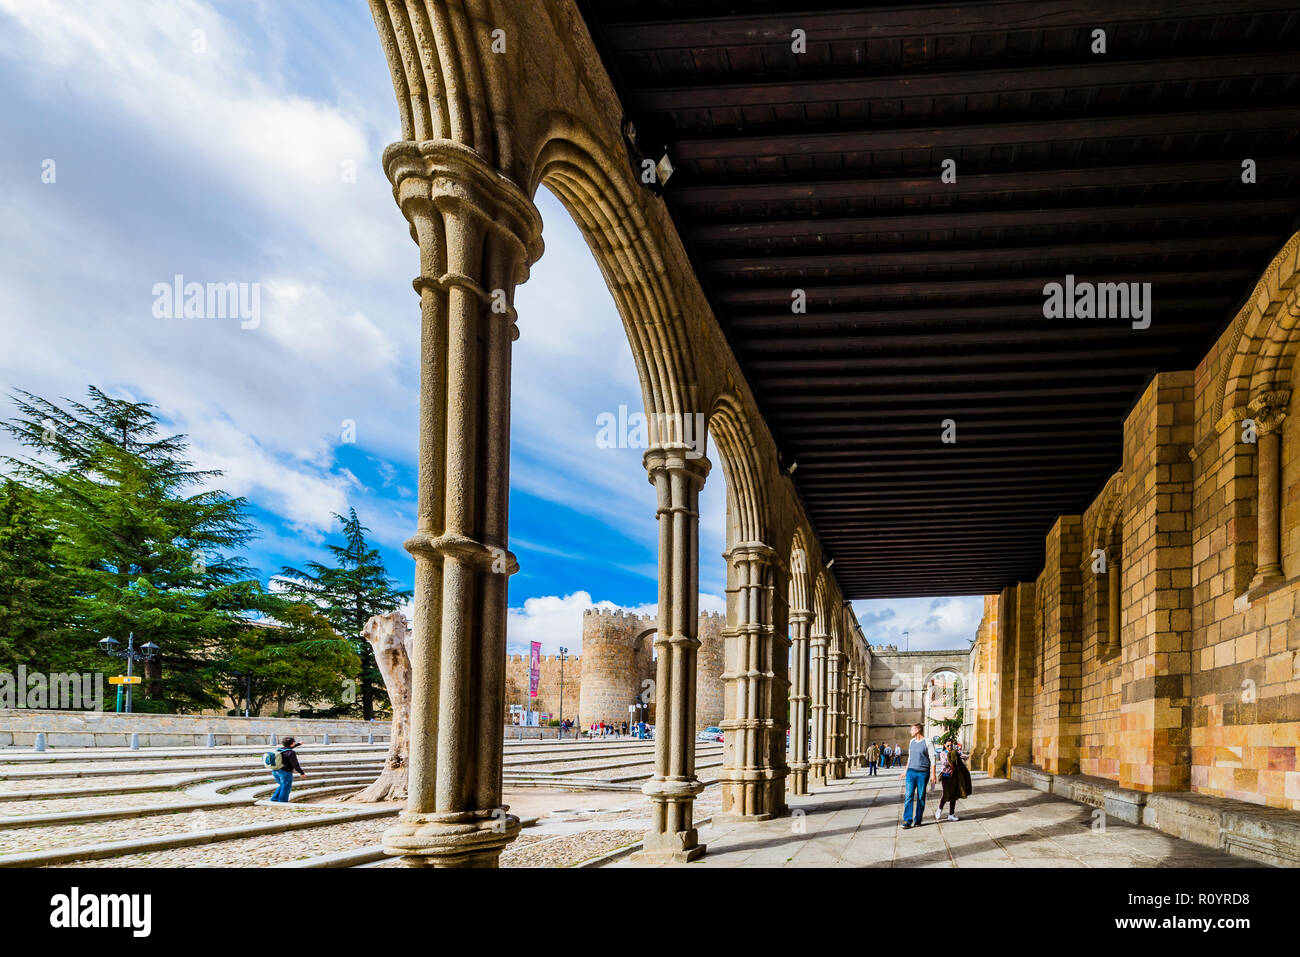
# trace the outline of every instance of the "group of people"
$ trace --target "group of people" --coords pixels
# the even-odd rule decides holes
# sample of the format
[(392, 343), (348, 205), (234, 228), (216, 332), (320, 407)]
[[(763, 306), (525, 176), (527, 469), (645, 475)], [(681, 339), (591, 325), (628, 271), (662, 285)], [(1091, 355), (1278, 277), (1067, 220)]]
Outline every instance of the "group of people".
[(897, 766), (901, 763), (902, 751), (898, 745), (891, 746), (885, 743), (872, 742), (865, 754), (870, 775), (876, 775), (878, 767), (888, 768)]
[[(935, 816), (936, 822), (942, 820), (944, 806), (948, 808), (947, 821), (957, 822), (956, 804), (971, 793), (971, 777), (960, 748), (955, 740), (949, 739), (940, 750), (924, 735), (922, 724), (911, 724), (912, 737), (908, 744), (906, 767), (898, 775), (904, 783), (903, 829), (909, 829), (923, 822), (927, 793), (930, 786), (941, 786), (941, 797)], [(265, 753), (264, 763), (275, 779), (277, 788), (270, 801), (288, 803), (294, 773), (305, 775), (294, 751), (300, 743), (291, 737), (285, 737), (280, 748)], [(865, 752), (870, 775), (875, 775), (878, 766), (889, 768), (900, 765), (902, 748), (873, 742)], [(617, 724), (601, 721), (591, 724), (589, 731), (592, 736), (628, 735), (628, 723)], [(645, 725), (639, 722), (634, 729), (640, 737), (644, 732)]]

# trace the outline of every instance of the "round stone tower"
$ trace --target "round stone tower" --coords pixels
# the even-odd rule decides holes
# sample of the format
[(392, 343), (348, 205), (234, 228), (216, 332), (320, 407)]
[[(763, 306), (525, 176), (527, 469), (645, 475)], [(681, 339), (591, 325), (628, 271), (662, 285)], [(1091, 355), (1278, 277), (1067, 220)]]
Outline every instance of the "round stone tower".
[(584, 728), (599, 721), (620, 724), (631, 717), (629, 706), (645, 700), (650, 706), (644, 719), (653, 723), (654, 694), (647, 694), (646, 680), (653, 677), (653, 644), (655, 621), (652, 616), (639, 616), (622, 610), (586, 609), (584, 613), (582, 643), (583, 676), (579, 704), (579, 718)]
[(701, 643), (698, 653), (696, 695), (696, 723), (699, 729), (720, 725), (724, 716), (724, 688), (722, 677), (725, 667), (725, 649), (722, 631), (725, 624), (725, 617), (716, 612), (711, 615), (701, 614), (698, 621), (698, 637)]
[[(620, 724), (629, 718), (628, 705), (644, 702), (649, 707), (637, 713), (652, 725), (655, 721), (655, 696), (651, 682), (655, 677), (654, 643), (657, 621), (654, 616), (640, 616), (622, 610), (586, 609), (584, 613), (582, 640), (582, 678), (579, 703), (579, 719), (584, 728), (602, 720)], [(699, 615), (698, 626), (699, 647), (696, 686), (696, 729), (720, 725), (724, 715), (724, 691), (722, 677), (725, 666), (724, 615), (715, 613)]]

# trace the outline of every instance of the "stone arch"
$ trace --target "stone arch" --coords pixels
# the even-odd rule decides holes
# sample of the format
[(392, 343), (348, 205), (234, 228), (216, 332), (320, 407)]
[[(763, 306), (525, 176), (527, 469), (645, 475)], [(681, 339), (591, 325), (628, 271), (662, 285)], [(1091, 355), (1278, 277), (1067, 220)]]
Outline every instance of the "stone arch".
[(729, 395), (717, 400), (709, 416), (708, 429), (713, 436), (727, 486), (728, 506), (728, 548), (743, 544), (771, 544), (766, 491), (762, 481), (762, 472), (755, 456), (755, 441), (746, 416), (739, 403)]
[(604, 154), (597, 139), (569, 116), (554, 116), (548, 136), (533, 161), (529, 195), (545, 184), (569, 211), (592, 251), (622, 318), (642, 386), (652, 446), (696, 443), (699, 454), (704, 455), (707, 435), (702, 418), (694, 355), (685, 337), (681, 303), (667, 276), (663, 259), (647, 238), (650, 233), (637, 200), (625, 178), (608, 175), (610, 165), (621, 160)]
[[(1093, 627), (1097, 636), (1098, 660), (1108, 660), (1119, 654), (1121, 647), (1124, 518), (1123, 471), (1114, 472), (1099, 497), (1100, 504), (1091, 537), (1092, 549), (1083, 557), (1084, 571), (1091, 579), (1094, 598)], [(1094, 552), (1098, 548), (1105, 554), (1105, 573), (1101, 574), (1094, 572)]]
[(813, 613), (813, 579), (811, 573), (811, 555), (807, 544), (808, 539), (802, 528), (796, 528), (792, 538), (790, 553), (790, 564), (789, 607), (792, 614), (796, 612), (804, 612), (809, 614)]
[(1219, 431), (1248, 416), (1251, 401), (1265, 394), (1289, 389), (1300, 347), (1300, 283), (1300, 231), (1290, 237), (1266, 268), (1251, 295), (1233, 320), (1230, 341), (1220, 364), (1214, 412)]

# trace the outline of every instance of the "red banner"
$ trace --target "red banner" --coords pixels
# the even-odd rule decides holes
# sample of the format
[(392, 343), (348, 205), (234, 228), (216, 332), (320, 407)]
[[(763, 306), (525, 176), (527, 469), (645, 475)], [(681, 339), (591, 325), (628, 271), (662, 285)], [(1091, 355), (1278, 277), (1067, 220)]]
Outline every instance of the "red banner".
[(529, 681), (530, 697), (535, 699), (538, 695), (539, 682), (540, 674), (540, 666), (541, 646), (539, 642), (531, 642), (530, 657), (530, 670)]

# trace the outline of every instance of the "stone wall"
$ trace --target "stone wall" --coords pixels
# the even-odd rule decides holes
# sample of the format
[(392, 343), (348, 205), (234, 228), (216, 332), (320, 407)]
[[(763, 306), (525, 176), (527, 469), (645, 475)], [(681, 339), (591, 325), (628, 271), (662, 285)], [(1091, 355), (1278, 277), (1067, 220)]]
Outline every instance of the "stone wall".
[(0, 709), (0, 747), (33, 747), (38, 733), (45, 732), (47, 747), (120, 747), (130, 745), (131, 734), (138, 734), (140, 747), (186, 747), (207, 745), (209, 734), (215, 735), (215, 745), (259, 745), (291, 735), (305, 743), (319, 743), (328, 732), (332, 743), (356, 743), (366, 741), (372, 733), (376, 742), (387, 742), (391, 725), (389, 720), (367, 722), (358, 720), (279, 718), (152, 714), (122, 714), (111, 712)]
[(1045, 539), (1046, 565), (1036, 581), (1009, 586), (995, 599), (998, 628), (981, 625), (975, 660), (990, 701), (980, 703), (976, 727), (978, 765), (1002, 775), (1018, 763), (1061, 775), (1093, 775), (1133, 792), (1189, 792), (1300, 811), (1300, 416), (1288, 414), (1300, 364), (1295, 361), (1296, 261), (1300, 237), (1292, 237), (1234, 321), (1196, 369), (1157, 374), (1124, 419), (1121, 466), (1080, 516), (1061, 516)]
[[(579, 721), (583, 727), (602, 720), (621, 724), (629, 718), (628, 705), (645, 703), (644, 720), (655, 723), (655, 664), (653, 643), (657, 625), (655, 616), (639, 616), (622, 610), (586, 609), (583, 616), (581, 688), (577, 701)], [(698, 728), (719, 724), (723, 716), (723, 693), (724, 641), (722, 633), (725, 622), (719, 613), (701, 615), (698, 622), (699, 649), (696, 682), (696, 723)], [(527, 661), (523, 661), (523, 685), (526, 689)], [(566, 665), (566, 703), (569, 700)], [(548, 681), (543, 669), (543, 684)]]
[(528, 695), (530, 659), (528, 655), (515, 654), (506, 656), (506, 724), (512, 723), (509, 711), (511, 705), (521, 705), (530, 710), (536, 710), (558, 720), (561, 716), (561, 691), (563, 698), (563, 716), (575, 721), (578, 717), (583, 667), (583, 657), (570, 654), (562, 664), (558, 656), (541, 656), (537, 698), (530, 700)]
[[(970, 652), (965, 650), (925, 651), (900, 652), (890, 646), (877, 646), (870, 649), (871, 664), (868, 701), (869, 722), (867, 740), (905, 746), (910, 736), (910, 725), (923, 719), (929, 679), (938, 672), (947, 670), (956, 673), (961, 679), (964, 691), (963, 698), (969, 700), (972, 690), (970, 686)], [(956, 711), (953, 707), (942, 709), (944, 716)]]

